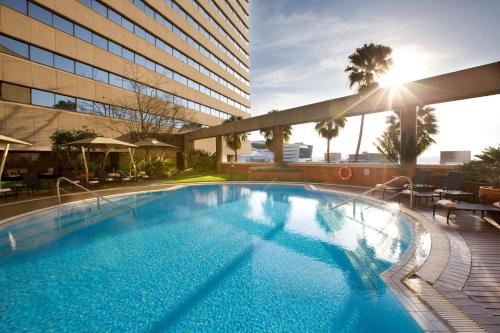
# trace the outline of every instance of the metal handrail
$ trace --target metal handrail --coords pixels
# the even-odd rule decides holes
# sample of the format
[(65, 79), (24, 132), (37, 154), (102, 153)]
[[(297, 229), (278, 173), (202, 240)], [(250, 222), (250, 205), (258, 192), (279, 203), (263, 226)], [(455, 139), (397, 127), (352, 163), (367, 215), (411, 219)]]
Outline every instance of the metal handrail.
[[(57, 179), (56, 187), (59, 206), (61, 203), (60, 186), (60, 182), (63, 180), (68, 182), (75, 186), (76, 186), (91, 194), (96, 197), (97, 204), (97, 208), (100, 209), (100, 199), (102, 199), (107, 202), (111, 204), (115, 207), (119, 207), (120, 206), (101, 195), (100, 195), (96, 192), (89, 189), (81, 185), (76, 182), (69, 179), (65, 177), (61, 177)], [(128, 208), (134, 213), (134, 209), (133, 207), (125, 206)]]
[(336, 205), (331, 208), (332, 210), (344, 205), (359, 198), (374, 191), (378, 190), (387, 185), (397, 180), (404, 179), (408, 180), (410, 184), (410, 208), (413, 208), (413, 185), (412, 181), (409, 177), (405, 176), (399, 176), (397, 177), (392, 179), (382, 184), (379, 184), (373, 188), (369, 190), (355, 196), (351, 197), (351, 198)]

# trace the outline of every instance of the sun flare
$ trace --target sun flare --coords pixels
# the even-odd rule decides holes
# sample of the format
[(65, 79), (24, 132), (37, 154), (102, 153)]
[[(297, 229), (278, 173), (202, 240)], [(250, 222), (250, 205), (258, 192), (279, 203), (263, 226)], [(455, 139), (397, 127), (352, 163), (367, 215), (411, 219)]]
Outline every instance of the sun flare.
[(395, 87), (407, 82), (421, 78), (424, 72), (425, 66), (423, 57), (416, 52), (411, 52), (408, 50), (396, 50), (393, 51), (393, 64), (388, 72), (380, 77), (379, 82), (381, 87)]

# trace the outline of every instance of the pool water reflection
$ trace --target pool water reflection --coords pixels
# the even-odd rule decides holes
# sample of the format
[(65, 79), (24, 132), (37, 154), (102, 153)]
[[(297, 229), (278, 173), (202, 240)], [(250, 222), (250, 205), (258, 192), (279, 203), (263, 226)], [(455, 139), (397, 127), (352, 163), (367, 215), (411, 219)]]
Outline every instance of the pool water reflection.
[(422, 332), (378, 275), (401, 258), (411, 241), (411, 233), (404, 217), (385, 209), (358, 201), (355, 212), (350, 204), (333, 211), (330, 206), (345, 199), (341, 195), (311, 191), (302, 186), (274, 185), (205, 185), (115, 198), (116, 203), (136, 206), (136, 213), (133, 217), (128, 210), (110, 207), (97, 211), (85, 205), (70, 205), (26, 217), (0, 228), (0, 298), (2, 310), (0, 331), (40, 330), (95, 331), (254, 332), (261, 331)]

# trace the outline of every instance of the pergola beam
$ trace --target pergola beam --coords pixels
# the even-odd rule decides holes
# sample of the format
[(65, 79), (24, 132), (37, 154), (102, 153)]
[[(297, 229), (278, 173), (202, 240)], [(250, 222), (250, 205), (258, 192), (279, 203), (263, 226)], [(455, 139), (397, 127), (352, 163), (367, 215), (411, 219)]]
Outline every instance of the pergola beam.
[(409, 105), (426, 105), (500, 94), (500, 61), (493, 63), (406, 83), (396, 91), (388, 88), (382, 88), (375, 91), (370, 95), (364, 97), (359, 94), (347, 96), (306, 105), (264, 115), (249, 118), (234, 122), (211, 127), (191, 132), (185, 134), (185, 142), (241, 132), (248, 132), (268, 128), (314, 122), (331, 118), (337, 115), (343, 114), (347, 117), (381, 112), (403, 108)]

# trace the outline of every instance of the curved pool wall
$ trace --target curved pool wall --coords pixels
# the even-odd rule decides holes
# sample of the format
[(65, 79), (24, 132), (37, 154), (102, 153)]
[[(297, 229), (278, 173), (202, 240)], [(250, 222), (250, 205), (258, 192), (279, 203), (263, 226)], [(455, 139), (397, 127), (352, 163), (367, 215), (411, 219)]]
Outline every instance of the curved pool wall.
[[(169, 191), (143, 193), (113, 198), (119, 207), (104, 204), (101, 212), (85, 203), (67, 205), (28, 215), (0, 226), (0, 331), (93, 331), (252, 332), (264, 331), (359, 332), (422, 332), (419, 327), (380, 278), (380, 274), (401, 258), (412, 241), (412, 231), (406, 217), (368, 202), (359, 201), (354, 210), (351, 204), (332, 211), (331, 206), (347, 198), (338, 194), (312, 191), (303, 186), (239, 184), (189, 186)], [(136, 207), (133, 215), (125, 206)]]

